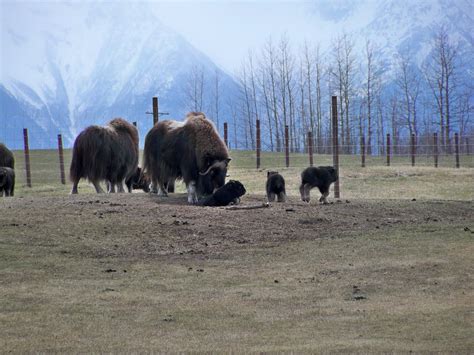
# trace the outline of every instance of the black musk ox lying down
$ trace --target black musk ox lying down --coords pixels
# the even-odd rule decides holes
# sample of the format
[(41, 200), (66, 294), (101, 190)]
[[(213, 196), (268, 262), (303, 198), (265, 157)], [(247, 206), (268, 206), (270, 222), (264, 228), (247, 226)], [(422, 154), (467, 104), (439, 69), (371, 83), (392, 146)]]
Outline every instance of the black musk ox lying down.
[(0, 143), (0, 167), (10, 167), (8, 168), (14, 169), (14, 157), (12, 152), (2, 143)]
[(144, 153), (144, 170), (150, 177), (152, 184), (152, 189), (157, 191), (159, 195), (166, 196), (168, 191), (166, 187), (177, 179), (181, 179), (185, 182), (188, 194), (188, 202), (194, 204), (198, 203), (198, 196), (210, 195), (218, 188), (224, 185), (229, 161), (231, 160), (226, 146), (219, 136), (212, 122), (208, 120), (202, 112), (192, 112), (187, 115), (185, 122), (179, 122), (167, 120), (157, 123), (148, 133), (145, 140)]
[(268, 171), (267, 174), (266, 190), (268, 202), (272, 202), (275, 200), (275, 196), (277, 196), (277, 202), (285, 202), (286, 198), (285, 179), (276, 171)]
[(198, 205), (205, 206), (226, 206), (232, 203), (239, 203), (240, 197), (244, 195), (246, 191), (243, 185), (238, 181), (230, 180), (223, 186), (219, 188), (211, 195), (206, 197), (199, 201)]
[(104, 192), (99, 183), (102, 180), (106, 180), (109, 192), (114, 192), (116, 185), (119, 192), (124, 192), (123, 183), (136, 172), (138, 165), (138, 132), (135, 126), (120, 118), (115, 118), (108, 123), (105, 127), (95, 126), (89, 126), (77, 136), (73, 148), (72, 160), (70, 168), (70, 178), (73, 183), (72, 194), (78, 193), (77, 188), (80, 178), (87, 178), (95, 187), (97, 193), (102, 193)]
[(338, 180), (338, 172), (334, 167), (330, 166), (321, 166), (319, 167), (309, 167), (304, 170), (301, 175), (301, 183), (300, 187), (301, 199), (306, 202), (310, 202), (310, 190), (315, 187), (318, 188), (322, 195), (319, 200), (321, 203), (328, 204), (327, 197), (329, 193), (330, 184)]
[(4, 196), (8, 197), (10, 196), (14, 196), (15, 174), (14, 170), (12, 168), (8, 167), (0, 167), (0, 196)]

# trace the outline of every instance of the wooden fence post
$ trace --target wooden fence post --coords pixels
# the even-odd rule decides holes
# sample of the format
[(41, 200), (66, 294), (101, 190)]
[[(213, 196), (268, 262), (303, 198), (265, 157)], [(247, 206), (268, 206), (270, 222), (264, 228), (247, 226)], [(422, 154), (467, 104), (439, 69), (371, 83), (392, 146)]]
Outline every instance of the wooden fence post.
[(260, 121), (258, 118), (256, 121), (256, 168), (259, 169), (260, 167), (260, 161), (261, 143), (261, 138), (260, 125)]
[(387, 166), (390, 166), (391, 152), (391, 138), (390, 134), (387, 134), (386, 137), (387, 142), (386, 143), (387, 147), (386, 154)]
[(26, 179), (27, 185), (28, 187), (32, 187), (31, 179), (30, 158), (29, 148), (28, 129), (26, 128), (23, 129), (24, 143), (24, 151), (25, 159)]
[[(338, 128), (337, 105), (337, 96), (332, 96), (332, 126), (333, 144), (332, 148), (333, 154), (333, 164), (334, 168), (338, 171), (340, 177), (339, 164), (339, 156), (338, 133)], [(340, 188), (339, 184), (340, 178), (334, 183), (334, 198), (340, 198)]]
[(224, 122), (224, 141), (226, 146), (230, 149), (229, 145), (228, 144), (228, 129), (227, 122)]
[(411, 165), (414, 166), (415, 166), (415, 162), (416, 148), (415, 134), (413, 133), (412, 132), (411, 139)]
[(361, 163), (361, 167), (365, 167), (366, 165), (366, 155), (365, 142), (365, 138), (363, 134), (360, 139), (360, 145)]
[(455, 154), (456, 164), (456, 168), (460, 168), (459, 151), (459, 134), (457, 133), (455, 133)]
[(434, 160), (434, 167), (437, 168), (438, 166), (439, 153), (438, 142), (438, 133), (434, 132), (436, 133), (433, 133), (433, 138)]
[(153, 125), (155, 125), (158, 121), (159, 117), (158, 119), (158, 99), (157, 97), (153, 97), (152, 101), (153, 105)]
[(289, 165), (289, 129), (288, 125), (285, 125), (285, 150), (286, 166), (288, 169)]
[(307, 138), (308, 140), (308, 146), (309, 162), (310, 166), (313, 166), (313, 138), (311, 130), (310, 132), (309, 130)]
[(64, 185), (66, 184), (64, 166), (64, 161), (63, 148), (62, 135), (60, 134), (59, 133), (57, 137), (58, 139), (58, 149), (59, 157), (60, 175), (60, 179), (62, 184)]
[(469, 156), (470, 154), (469, 138), (467, 136), (465, 139), (466, 151), (466, 155)]

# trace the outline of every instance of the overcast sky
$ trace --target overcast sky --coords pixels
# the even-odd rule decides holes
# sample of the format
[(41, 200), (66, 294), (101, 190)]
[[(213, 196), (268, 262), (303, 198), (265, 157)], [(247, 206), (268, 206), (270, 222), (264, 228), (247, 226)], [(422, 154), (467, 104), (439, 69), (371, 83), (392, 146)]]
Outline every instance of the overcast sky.
[[(341, 31), (341, 20), (345, 20), (348, 11), (354, 9), (354, 0), (290, 1), (269, 1), (265, 0), (243, 1), (197, 1), (154, 2), (153, 6), (156, 16), (161, 19), (163, 23), (179, 32), (194, 45), (208, 55), (217, 63), (228, 70), (236, 69), (249, 51), (259, 49), (266, 40), (271, 37), (276, 40), (284, 33), (295, 43), (301, 43), (306, 39), (319, 42), (324, 46), (330, 42), (336, 33)], [(372, 6), (356, 6), (356, 13), (351, 15), (351, 19), (358, 19), (353, 22), (344, 21), (344, 29), (349, 31), (362, 25), (370, 16)], [(364, 5), (371, 5), (366, 0)]]

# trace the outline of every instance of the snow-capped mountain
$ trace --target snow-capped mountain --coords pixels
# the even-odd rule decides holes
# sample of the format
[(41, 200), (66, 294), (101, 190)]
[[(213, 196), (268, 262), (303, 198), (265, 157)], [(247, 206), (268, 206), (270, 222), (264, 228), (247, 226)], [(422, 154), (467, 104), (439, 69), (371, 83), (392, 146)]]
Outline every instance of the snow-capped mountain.
[(176, 32), (162, 25), (149, 9), (147, 4), (131, 4), (126, 8), (117, 4), (25, 4), (2, 4), (2, 45), (0, 85), (0, 140), (13, 148), (22, 148), (22, 127), (28, 127), (30, 132), (30, 145), (34, 148), (55, 147), (57, 134), (62, 132), (66, 145), (70, 145), (79, 131), (91, 124), (102, 124), (114, 117), (120, 116), (138, 122), (142, 137), (151, 126), (152, 118), (144, 112), (151, 109), (151, 98), (157, 95), (160, 99), (160, 111), (168, 111), (177, 119), (183, 117), (186, 111), (183, 85), (193, 67), (201, 67), (205, 78), (212, 78), (218, 70), (223, 91), (231, 92), (235, 84), (231, 78), (214, 64), (208, 57), (192, 46)]

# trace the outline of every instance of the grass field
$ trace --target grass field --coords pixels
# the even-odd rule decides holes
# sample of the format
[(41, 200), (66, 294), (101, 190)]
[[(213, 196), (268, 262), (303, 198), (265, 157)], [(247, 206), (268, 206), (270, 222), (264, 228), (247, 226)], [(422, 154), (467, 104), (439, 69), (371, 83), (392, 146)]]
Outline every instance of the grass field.
[[(237, 352), (449, 353), (474, 353), (474, 213), (474, 171), (471, 157), (463, 157), (462, 168), (418, 166), (412, 167), (397, 162), (393, 167), (384, 167), (382, 158), (370, 158), (367, 168), (360, 168), (358, 158), (343, 156), (341, 160), (341, 200), (323, 206), (316, 203), (316, 190), (310, 204), (301, 202), (297, 193), (299, 173), (306, 165), (304, 156), (292, 159), (291, 168), (282, 168), (281, 157), (264, 156), (262, 170), (255, 170), (250, 152), (232, 152), (231, 178), (241, 180), (249, 193), (242, 198), (242, 205), (259, 205), (264, 199), (266, 168), (277, 168), (287, 179), (289, 202), (255, 210), (231, 210), (187, 205), (183, 187), (179, 185), (179, 193), (163, 198), (142, 193), (96, 195), (87, 183), (82, 183), (78, 195), (68, 195), (70, 185), (60, 185), (56, 151), (32, 152), (33, 188), (25, 188), (21, 172), (15, 198), (0, 198), (0, 352), (32, 353), (151, 352)], [(330, 156), (315, 158), (316, 165), (330, 165)], [(17, 167), (24, 163), (17, 156)]]
[[(440, 158), (438, 169), (433, 167), (432, 157), (418, 157), (416, 167), (411, 167), (408, 157), (393, 157), (391, 167), (385, 166), (385, 157), (367, 157), (365, 169), (360, 166), (360, 157), (356, 155), (341, 155), (340, 160), (341, 192), (343, 198), (409, 199), (414, 198), (439, 199), (472, 200), (474, 196), (472, 185), (474, 178), (474, 156), (461, 156), (461, 169), (455, 169), (453, 156), (444, 156)], [(256, 170), (255, 153), (247, 151), (231, 151), (232, 160), (229, 171), (231, 178), (241, 180), (250, 193), (263, 194), (267, 169), (280, 171), (287, 181), (288, 194), (297, 196), (301, 170), (308, 166), (308, 157), (304, 154), (291, 154), (290, 167), (286, 169), (284, 154), (264, 152), (261, 159), (261, 169)], [(32, 188), (26, 187), (23, 152), (15, 151), (17, 174), (17, 185), (16, 192), (18, 196), (37, 195), (64, 194), (70, 191), (71, 185), (67, 178), (71, 157), (71, 150), (65, 150), (64, 155), (66, 175), (66, 185), (60, 184), (59, 160), (57, 150), (37, 150), (31, 152)], [(332, 155), (314, 155), (314, 165), (332, 165)], [(79, 187), (85, 192), (91, 193), (95, 190), (84, 181)], [(178, 191), (183, 192), (185, 187), (178, 185)]]

